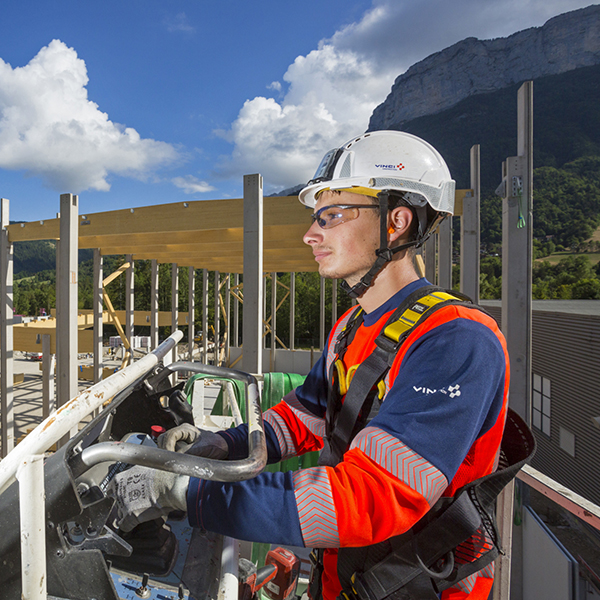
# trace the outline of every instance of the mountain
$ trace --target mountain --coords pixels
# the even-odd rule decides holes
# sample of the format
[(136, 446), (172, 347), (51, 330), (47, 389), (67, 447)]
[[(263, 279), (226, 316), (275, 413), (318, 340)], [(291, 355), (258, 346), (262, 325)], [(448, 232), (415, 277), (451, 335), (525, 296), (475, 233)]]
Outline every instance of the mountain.
[[(470, 147), (480, 144), (481, 160), (481, 181), (483, 193), (493, 191), (500, 182), (502, 161), (517, 154), (517, 91), (520, 83), (495, 92), (475, 95), (465, 99), (450, 108), (432, 115), (424, 116), (399, 124), (389, 124), (388, 128), (406, 131), (425, 139), (438, 149), (447, 162), (458, 188), (470, 188), (469, 161)], [(558, 168), (583, 156), (600, 156), (600, 65), (572, 70), (563, 74), (534, 79), (533, 87), (534, 109), (533, 123), (534, 133), (534, 168), (545, 166)]]
[(387, 99), (375, 109), (369, 123), (369, 130), (399, 128), (405, 123), (419, 117), (438, 113), (451, 107), (468, 97), (501, 89), (526, 80), (564, 73), (576, 69), (600, 64), (600, 5), (593, 5), (588, 7), (560, 15), (549, 20), (542, 27), (525, 29), (508, 37), (490, 40), (466, 39), (430, 56), (414, 65), (397, 78)]

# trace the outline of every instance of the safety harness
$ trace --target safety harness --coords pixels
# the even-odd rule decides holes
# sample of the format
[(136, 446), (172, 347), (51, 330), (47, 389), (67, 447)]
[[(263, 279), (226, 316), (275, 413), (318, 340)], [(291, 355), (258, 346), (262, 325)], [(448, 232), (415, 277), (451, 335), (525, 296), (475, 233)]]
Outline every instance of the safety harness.
[[(338, 552), (338, 574), (342, 587), (344, 600), (438, 600), (440, 591), (454, 586), (485, 568), (502, 552), (495, 519), (495, 501), (499, 493), (533, 455), (536, 446), (533, 435), (523, 420), (509, 408), (501, 446), (498, 468), (495, 472), (469, 483), (450, 498), (441, 498), (416, 525), (407, 532), (378, 544), (360, 548), (340, 548)], [(474, 309), (483, 310), (463, 295), (453, 291), (449, 292), (435, 286), (424, 286), (412, 293), (392, 314), (375, 340), (375, 350), (356, 369), (353, 375), (345, 373), (341, 360), (362, 322), (362, 308), (352, 314), (335, 342), (334, 358), (329, 370), (329, 388), (326, 418), (326, 436), (319, 460), (320, 465), (335, 466), (341, 461), (353, 438), (377, 413), (386, 391), (383, 382), (402, 345), (413, 330), (439, 309), (452, 304), (469, 305)], [(323, 550), (317, 549), (311, 556), (313, 563), (309, 593), (313, 600), (322, 600), (321, 577), (323, 570)]]

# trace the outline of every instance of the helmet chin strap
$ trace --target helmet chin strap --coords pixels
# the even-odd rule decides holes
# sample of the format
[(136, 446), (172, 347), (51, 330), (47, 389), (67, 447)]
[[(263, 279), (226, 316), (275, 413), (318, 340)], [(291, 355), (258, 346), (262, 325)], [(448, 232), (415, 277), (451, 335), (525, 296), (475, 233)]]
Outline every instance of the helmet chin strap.
[[(418, 215), (419, 225), (419, 229), (417, 239), (400, 245), (391, 249), (388, 244), (387, 233), (387, 218), (389, 203), (389, 192), (383, 191), (378, 194), (380, 210), (380, 246), (376, 253), (377, 257), (374, 263), (366, 274), (354, 286), (350, 286), (344, 279), (341, 283), (341, 288), (353, 299), (358, 298), (369, 288), (375, 277), (383, 268), (386, 264), (392, 260), (394, 254), (409, 247), (419, 247), (426, 241), (430, 234), (424, 235), (421, 229), (421, 215)], [(414, 207), (417, 211), (426, 209), (419, 207)]]

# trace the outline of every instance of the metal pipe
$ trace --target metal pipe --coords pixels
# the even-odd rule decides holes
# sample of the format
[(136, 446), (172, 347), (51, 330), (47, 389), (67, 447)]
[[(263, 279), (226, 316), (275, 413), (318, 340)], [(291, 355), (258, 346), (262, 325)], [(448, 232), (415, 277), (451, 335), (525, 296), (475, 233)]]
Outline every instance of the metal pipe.
[(46, 419), (30, 434), (5, 458), (0, 463), (0, 495), (15, 479), (15, 475), (22, 462), (32, 455), (42, 454), (50, 447), (65, 435), (84, 418), (153, 369), (156, 364), (180, 341), (183, 335), (181, 331), (176, 331), (154, 351), (128, 367), (115, 373), (108, 378), (94, 385), (70, 400)]
[(118, 442), (108, 442), (92, 445), (74, 457), (72, 464), (73, 476), (77, 477), (91, 467), (102, 462), (120, 462), (144, 466), (197, 478), (221, 481), (240, 481), (257, 476), (266, 467), (267, 455), (266, 444), (262, 421), (262, 412), (260, 406), (260, 396), (256, 379), (251, 375), (240, 371), (198, 363), (178, 362), (169, 365), (153, 378), (153, 383), (157, 383), (176, 371), (187, 371), (241, 380), (246, 384), (246, 413), (248, 417), (248, 437), (249, 455), (247, 459), (223, 461), (167, 451), (161, 449)]
[(234, 600), (238, 598), (238, 562), (237, 558), (239, 553), (239, 542), (229, 537), (224, 537), (223, 540), (220, 581), (218, 592), (217, 600)]
[(46, 600), (46, 552), (44, 488), (43, 455), (39, 454), (24, 459), (16, 472), (19, 483), (20, 506), (21, 556), (22, 591), (21, 598), (25, 600)]
[(235, 396), (233, 384), (228, 380), (225, 385), (225, 388), (235, 425), (237, 426), (243, 423), (243, 419)]

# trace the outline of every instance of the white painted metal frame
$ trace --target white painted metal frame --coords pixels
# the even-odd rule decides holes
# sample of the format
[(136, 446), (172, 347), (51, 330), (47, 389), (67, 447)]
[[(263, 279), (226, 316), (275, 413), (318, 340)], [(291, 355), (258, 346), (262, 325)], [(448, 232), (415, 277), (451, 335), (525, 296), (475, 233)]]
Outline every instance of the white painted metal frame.
[(175, 346), (182, 336), (182, 332), (176, 331), (156, 350), (135, 363), (87, 389), (64, 404), (64, 408), (48, 417), (0, 462), (0, 494), (6, 490), (15, 480), (19, 479), (20, 493), (21, 535), (22, 545), (22, 583), (23, 597), (29, 600), (35, 598), (46, 599), (45, 554), (45, 520), (43, 458), (45, 452), (78, 425), (80, 421), (153, 369), (162, 357)]

